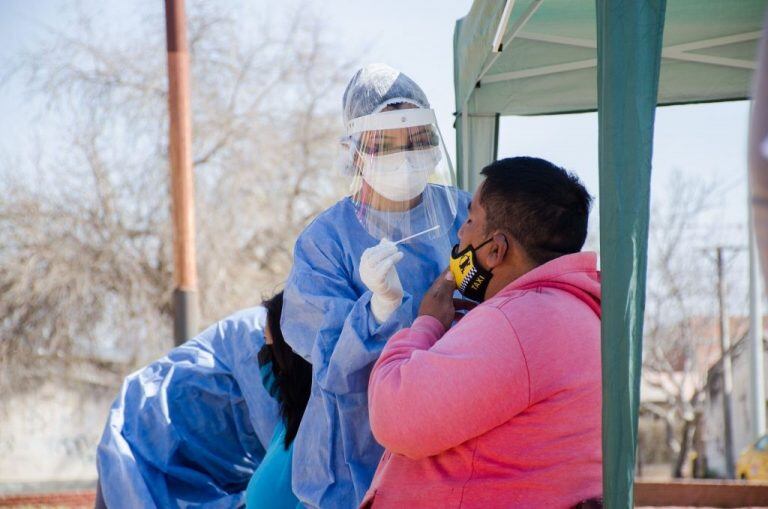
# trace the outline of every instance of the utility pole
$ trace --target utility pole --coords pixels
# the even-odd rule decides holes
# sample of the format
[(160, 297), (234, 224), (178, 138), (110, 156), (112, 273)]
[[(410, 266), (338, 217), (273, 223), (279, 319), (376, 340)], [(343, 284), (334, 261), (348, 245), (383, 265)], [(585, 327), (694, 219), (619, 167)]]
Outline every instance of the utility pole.
[(732, 365), (730, 349), (730, 332), (725, 300), (726, 290), (724, 275), (724, 247), (716, 247), (718, 297), (720, 318), (720, 341), (722, 354), (721, 361), (723, 380), (723, 406), (726, 470), (729, 479), (735, 478), (735, 473), (732, 432), (732, 387), (733, 383), (732, 372)]
[(750, 271), (749, 275), (750, 331), (749, 337), (750, 343), (750, 407), (752, 439), (756, 440), (766, 432), (766, 404), (764, 384), (764, 357), (762, 311), (761, 276), (755, 236), (753, 213), (749, 211), (749, 259)]
[(165, 0), (167, 46), (169, 115), (170, 139), (169, 147), (171, 167), (171, 186), (174, 256), (174, 280), (175, 286), (173, 296), (174, 320), (174, 342), (178, 345), (191, 338), (197, 331), (197, 279), (195, 247), (194, 191), (191, 156), (191, 123), (189, 89), (189, 57), (186, 33), (186, 22), (184, 0)]

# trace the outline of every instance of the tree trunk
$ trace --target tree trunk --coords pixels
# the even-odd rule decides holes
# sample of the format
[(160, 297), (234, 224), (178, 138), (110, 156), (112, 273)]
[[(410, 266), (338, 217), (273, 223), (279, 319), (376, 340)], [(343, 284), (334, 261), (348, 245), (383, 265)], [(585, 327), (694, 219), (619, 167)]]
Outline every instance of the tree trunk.
[(707, 469), (705, 445), (703, 437), (701, 422), (702, 420), (702, 411), (698, 409), (695, 413), (694, 430), (692, 439), (694, 451), (696, 456), (693, 465), (693, 478), (706, 478), (707, 474)]
[(686, 463), (692, 433), (695, 427), (693, 421), (685, 419), (681, 435), (680, 446), (677, 459), (674, 466), (672, 474), (674, 478), (683, 478), (683, 469)]

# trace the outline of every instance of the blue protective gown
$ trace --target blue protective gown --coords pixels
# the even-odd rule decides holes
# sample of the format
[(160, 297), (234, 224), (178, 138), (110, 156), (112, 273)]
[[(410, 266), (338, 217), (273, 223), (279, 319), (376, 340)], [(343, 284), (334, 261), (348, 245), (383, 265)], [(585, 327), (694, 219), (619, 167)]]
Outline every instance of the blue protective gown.
[[(281, 329), (286, 340), (296, 352), (311, 361), (313, 368), (313, 382), (311, 396), (294, 445), (293, 470), (293, 491), (305, 505), (325, 509), (357, 507), (369, 486), (383, 450), (373, 439), (368, 418), (367, 389), (370, 372), (386, 341), (395, 332), (410, 325), (417, 315), (421, 297), (438, 276), (448, 265), (451, 246), (458, 242), (457, 231), (466, 218), (470, 195), (459, 190), (456, 217), (445, 207), (438, 211), (445, 216), (445, 231), (439, 240), (421, 236), (398, 246), (405, 256), (396, 266), (404, 291), (403, 303), (384, 324), (377, 324), (370, 309), (371, 293), (360, 280), (359, 263), (364, 250), (379, 243), (360, 225), (352, 199), (345, 198), (318, 216), (302, 233), (296, 243), (293, 269), (285, 288)], [(423, 221), (428, 228), (427, 214), (419, 206), (409, 212), (414, 222)], [(426, 192), (439, 193), (438, 188), (430, 186)], [(419, 227), (411, 225), (411, 231), (419, 231)]]
[(239, 312), (213, 325), (193, 339), (170, 351), (168, 355), (127, 377), (109, 413), (107, 423), (97, 451), (97, 464), (104, 501), (110, 509), (198, 507), (217, 508), (240, 507), (244, 502), (244, 491), (254, 471), (263, 457), (278, 419), (276, 403), (262, 387), (257, 356), (263, 344), (264, 308), (258, 307)]

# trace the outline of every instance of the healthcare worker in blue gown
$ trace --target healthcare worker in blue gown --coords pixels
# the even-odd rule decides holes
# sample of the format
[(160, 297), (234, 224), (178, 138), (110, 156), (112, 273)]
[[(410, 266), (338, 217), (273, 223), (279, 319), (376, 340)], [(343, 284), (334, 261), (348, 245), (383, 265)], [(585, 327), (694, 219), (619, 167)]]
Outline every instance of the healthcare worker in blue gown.
[(345, 135), (341, 141), (340, 167), (350, 179), (350, 194), (321, 214), (302, 232), (295, 246), (293, 269), (286, 286), (282, 330), (290, 347), (313, 364), (313, 380), (311, 396), (294, 445), (293, 470), (293, 491), (306, 506), (325, 509), (357, 507), (368, 488), (383, 451), (373, 438), (368, 420), (367, 389), (371, 368), (389, 337), (415, 320), (422, 295), (448, 264), (451, 247), (458, 242), (457, 232), (466, 217), (469, 195), (454, 188), (453, 170), (430, 105), (422, 89), (407, 76), (384, 64), (370, 64), (355, 73), (342, 97)]
[(226, 508), (243, 507), (248, 482), (264, 456), (278, 419), (277, 404), (260, 383), (260, 371), (257, 356), (264, 343), (263, 333), (266, 316), (263, 306), (240, 311), (213, 325), (193, 339), (172, 350), (164, 357), (127, 377), (109, 413), (107, 423), (97, 451), (100, 494), (109, 509), (164, 508)]

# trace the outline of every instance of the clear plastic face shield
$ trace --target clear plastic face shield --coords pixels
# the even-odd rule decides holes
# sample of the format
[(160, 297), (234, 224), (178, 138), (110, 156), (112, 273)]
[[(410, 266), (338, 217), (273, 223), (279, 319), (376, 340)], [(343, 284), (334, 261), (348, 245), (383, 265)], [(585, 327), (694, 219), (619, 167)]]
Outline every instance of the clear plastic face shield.
[(343, 143), (346, 172), (352, 176), (351, 194), (359, 220), (369, 234), (378, 239), (386, 238), (402, 244), (419, 238), (423, 241), (445, 237), (456, 218), (457, 202), (453, 168), (440, 133), (433, 110), (415, 107), (404, 102), (386, 107), (383, 111), (351, 120), (347, 126), (347, 136)]

